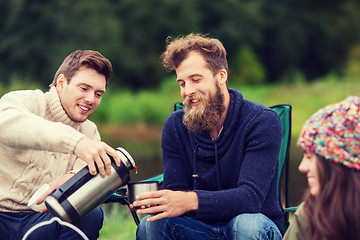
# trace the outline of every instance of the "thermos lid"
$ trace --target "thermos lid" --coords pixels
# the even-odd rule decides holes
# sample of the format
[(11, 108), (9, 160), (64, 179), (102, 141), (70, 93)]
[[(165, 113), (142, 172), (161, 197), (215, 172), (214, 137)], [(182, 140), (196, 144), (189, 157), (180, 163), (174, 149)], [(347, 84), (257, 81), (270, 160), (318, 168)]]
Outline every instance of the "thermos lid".
[[(121, 147), (117, 147), (116, 150), (121, 153), (125, 157), (127, 161), (123, 161), (124, 159), (119, 153), (119, 156), (124, 164), (129, 168), (130, 167), (134, 168), (136, 165), (134, 159), (132, 157), (125, 149)], [(128, 165), (132, 164), (131, 165), (131, 166)]]

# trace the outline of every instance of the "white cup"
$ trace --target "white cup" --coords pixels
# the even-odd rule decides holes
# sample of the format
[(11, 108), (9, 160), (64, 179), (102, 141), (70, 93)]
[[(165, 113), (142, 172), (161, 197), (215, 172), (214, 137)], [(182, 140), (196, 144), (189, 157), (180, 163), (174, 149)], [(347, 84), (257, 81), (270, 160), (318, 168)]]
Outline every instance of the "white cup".
[(44, 194), (50, 187), (48, 184), (44, 184), (38, 189), (30, 199), (27, 205), (28, 206), (33, 210), (39, 212), (42, 207), (45, 206), (45, 201), (44, 201), (40, 204), (36, 204), (36, 202), (40, 196)]

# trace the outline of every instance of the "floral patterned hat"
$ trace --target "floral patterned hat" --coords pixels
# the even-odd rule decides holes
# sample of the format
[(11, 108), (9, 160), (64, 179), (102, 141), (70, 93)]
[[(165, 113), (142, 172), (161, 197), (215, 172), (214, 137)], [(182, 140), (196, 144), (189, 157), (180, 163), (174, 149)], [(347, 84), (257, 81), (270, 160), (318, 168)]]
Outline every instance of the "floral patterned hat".
[(343, 165), (349, 168), (354, 168), (360, 171), (360, 98), (355, 96), (350, 96), (341, 102), (329, 105), (319, 110), (310, 117), (305, 123), (298, 140), (297, 145), (302, 148), (313, 152), (324, 157), (324, 158)]

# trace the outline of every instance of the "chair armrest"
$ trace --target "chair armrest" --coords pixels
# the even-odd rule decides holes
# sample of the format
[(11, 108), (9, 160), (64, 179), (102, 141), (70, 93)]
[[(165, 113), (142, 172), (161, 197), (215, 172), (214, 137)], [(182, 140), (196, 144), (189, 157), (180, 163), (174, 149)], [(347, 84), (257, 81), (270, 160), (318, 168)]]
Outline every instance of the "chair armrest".
[(291, 212), (295, 212), (297, 210), (298, 206), (294, 206), (296, 207), (290, 207), (284, 208), (284, 210), (286, 213)]

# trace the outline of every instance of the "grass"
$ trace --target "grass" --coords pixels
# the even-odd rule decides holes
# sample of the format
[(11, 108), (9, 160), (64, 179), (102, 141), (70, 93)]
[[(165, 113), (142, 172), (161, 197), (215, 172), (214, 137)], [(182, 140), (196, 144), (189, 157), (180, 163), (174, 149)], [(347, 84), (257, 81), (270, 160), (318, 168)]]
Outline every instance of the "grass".
[(268, 106), (284, 103), (290, 104), (293, 108), (292, 121), (292, 133), (293, 137), (297, 138), (303, 124), (309, 116), (310, 117), (317, 110), (329, 104), (338, 102), (344, 100), (347, 96), (354, 95), (359, 95), (360, 91), (360, 85), (354, 81), (347, 81), (343, 80), (335, 81), (331, 79), (321, 79), (323, 80), (316, 81), (309, 84), (301, 83), (288, 85), (284, 84), (285, 85), (278, 84), (255, 87), (247, 87), (239, 88), (243, 94), (247, 99), (255, 101)]
[(137, 227), (129, 211), (128, 207), (118, 204), (112, 203), (107, 204), (102, 204), (102, 209), (103, 207), (105, 217), (104, 218), (104, 222), (103, 227), (100, 232), (99, 240), (114, 240), (118, 239), (125, 240), (129, 240), (136, 239), (136, 229)]

